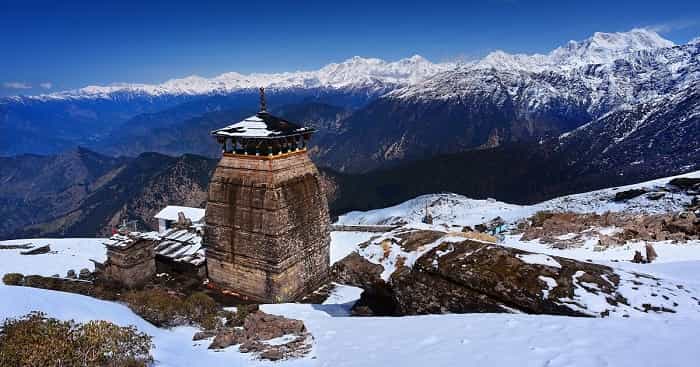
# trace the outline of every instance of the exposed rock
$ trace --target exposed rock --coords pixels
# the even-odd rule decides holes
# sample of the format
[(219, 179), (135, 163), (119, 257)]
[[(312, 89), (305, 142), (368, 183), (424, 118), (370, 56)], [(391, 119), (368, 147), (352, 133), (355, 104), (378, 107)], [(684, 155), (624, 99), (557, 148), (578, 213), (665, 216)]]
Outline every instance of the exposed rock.
[[(245, 340), (245, 338), (242, 329), (235, 328), (219, 331), (216, 335), (214, 339), (208, 348), (211, 349), (222, 349), (234, 345), (239, 344)], [(201, 337), (202, 335), (198, 335)], [(194, 335), (197, 336), (197, 334)]]
[(613, 200), (617, 202), (629, 200), (645, 194), (647, 191), (643, 189), (632, 189), (624, 191), (623, 191), (616, 193), (614, 198)]
[[(424, 238), (430, 238), (431, 242), (411, 245), (415, 250), (407, 256), (417, 256), (415, 262), (398, 263), (397, 257), (380, 258), (382, 238), (369, 242), (367, 250), (358, 252), (370, 257), (363, 261), (354, 255), (340, 261), (344, 274), (360, 273), (362, 268), (378, 266), (367, 262), (377, 262), (396, 267), (386, 282), (377, 271), (363, 280), (352, 283), (365, 289), (353, 310), (355, 315), (402, 315), (438, 313), (513, 312), (578, 316), (623, 316), (641, 312), (674, 312), (679, 303), (700, 310), (700, 305), (688, 294), (673, 292), (676, 285), (660, 279), (613, 269), (607, 266), (553, 256), (532, 253), (499, 245), (470, 240), (460, 241), (446, 232), (443, 240), (436, 241), (424, 232)], [(401, 233), (388, 233), (387, 238), (397, 238)], [(645, 308), (642, 303), (652, 305)]]
[[(204, 330), (206, 331), (202, 331), (195, 333), (192, 339), (193, 341), (197, 341), (210, 338), (216, 336), (217, 336), (217, 331), (211, 330)], [(218, 348), (213, 348), (216, 349)]]
[(81, 269), (78, 275), (78, 279), (85, 280), (89, 280), (93, 278), (92, 274), (90, 270), (86, 268), (82, 268), (84, 269)]
[[(613, 246), (621, 245), (630, 240), (653, 241), (672, 240), (678, 242), (683, 242), (694, 239), (700, 234), (700, 222), (695, 214), (691, 211), (674, 214), (647, 214), (605, 213), (601, 215), (590, 213), (585, 214), (571, 213), (549, 213), (545, 216), (539, 213), (530, 218), (530, 223), (520, 223), (519, 230), (523, 232), (522, 241), (538, 240), (544, 243), (548, 243), (557, 248), (564, 248), (582, 245), (587, 238), (597, 237), (599, 241), (597, 248), (601, 250)], [(601, 228), (614, 227), (620, 230), (612, 234), (605, 234), (598, 232)]]
[(34, 246), (33, 245), (32, 243), (28, 243), (24, 244), (16, 244), (18, 245), (12, 244), (0, 244), (0, 250), (22, 249), (30, 249)]
[(635, 253), (632, 260), (630, 260), (634, 263), (645, 263), (645, 260), (643, 256), (640, 251), (635, 251)]
[(261, 311), (255, 311), (246, 315), (242, 327), (227, 328), (214, 332), (201, 332), (194, 335), (194, 341), (210, 337), (216, 334), (208, 349), (222, 349), (232, 345), (239, 345), (239, 351), (243, 353), (256, 353), (262, 359), (277, 360), (304, 356), (311, 348), (309, 342), (310, 336), (303, 322), (299, 320), (290, 319), (280, 316), (267, 314)]
[(343, 284), (364, 288), (368, 288), (378, 282), (383, 282), (380, 277), (383, 270), (382, 265), (372, 263), (354, 251), (341, 260), (336, 262), (331, 268), (330, 272), (332, 281)]
[(647, 243), (645, 247), (646, 255), (647, 262), (651, 263), (652, 262), (658, 257), (658, 255), (655, 250), (652, 244), (648, 243)]
[(646, 195), (646, 197), (647, 199), (652, 200), (659, 200), (665, 196), (667, 194), (663, 192), (652, 192)]
[(685, 190), (689, 190), (694, 189), (699, 183), (700, 185), (700, 178), (680, 177), (681, 178), (676, 178), (669, 181), (669, 185), (671, 185), (679, 188)]
[(66, 278), (71, 279), (75, 279), (77, 278), (75, 270), (71, 269), (70, 269), (67, 271)]
[(21, 251), (20, 254), (23, 255), (36, 255), (48, 253), (51, 251), (50, 247), (51, 246), (47, 244), (47, 245), (36, 247), (33, 248), (25, 251)]
[(700, 222), (696, 216), (693, 212), (683, 212), (673, 216), (669, 219), (664, 222), (663, 229), (671, 233), (682, 233), (691, 236), (700, 234)]

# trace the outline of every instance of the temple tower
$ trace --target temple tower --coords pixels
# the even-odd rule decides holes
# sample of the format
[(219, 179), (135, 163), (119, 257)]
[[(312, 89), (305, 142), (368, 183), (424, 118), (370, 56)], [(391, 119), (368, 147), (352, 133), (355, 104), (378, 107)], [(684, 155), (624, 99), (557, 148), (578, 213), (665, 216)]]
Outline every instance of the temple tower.
[(205, 219), (206, 224), (207, 264), (208, 277), (214, 285), (260, 302), (282, 302), (295, 300), (323, 284), (327, 279), (329, 267), (329, 219), (326, 199), (321, 189), (318, 170), (308, 157), (305, 145), (315, 129), (300, 126), (270, 114), (266, 111), (264, 91), (261, 87), (261, 105), (260, 112), (239, 122), (211, 132), (222, 146), (223, 154), (210, 183)]

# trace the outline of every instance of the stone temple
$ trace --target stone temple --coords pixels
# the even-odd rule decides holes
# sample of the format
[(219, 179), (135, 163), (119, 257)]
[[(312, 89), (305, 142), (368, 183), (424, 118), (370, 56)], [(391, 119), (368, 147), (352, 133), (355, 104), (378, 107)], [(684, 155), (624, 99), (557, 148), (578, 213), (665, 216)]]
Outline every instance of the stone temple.
[(329, 255), (330, 237), (327, 201), (322, 191), (318, 171), (307, 155), (306, 143), (315, 130), (295, 124), (266, 112), (264, 91), (261, 87), (261, 111), (240, 122), (211, 132), (222, 146), (223, 154), (210, 182), (205, 219), (207, 251), (207, 270), (209, 279), (214, 286), (260, 302), (280, 302), (293, 301), (316, 289), (327, 281), (330, 260)]

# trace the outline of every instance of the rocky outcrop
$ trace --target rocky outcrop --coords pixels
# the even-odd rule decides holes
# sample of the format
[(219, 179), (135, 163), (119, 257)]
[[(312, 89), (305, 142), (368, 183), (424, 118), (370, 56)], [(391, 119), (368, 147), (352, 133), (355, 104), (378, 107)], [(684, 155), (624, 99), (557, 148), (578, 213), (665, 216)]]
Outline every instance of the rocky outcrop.
[[(653, 241), (660, 241), (671, 240), (675, 242), (684, 242), (700, 238), (700, 220), (691, 210), (674, 214), (633, 214), (610, 212), (602, 214), (586, 213), (582, 214), (569, 212), (561, 213), (553, 213), (541, 212), (536, 214), (526, 223), (520, 224), (520, 229), (523, 233), (522, 240), (526, 241), (535, 240), (560, 248), (575, 247), (583, 244), (586, 239), (594, 235), (598, 237), (600, 249), (621, 245), (630, 240)], [(598, 230), (605, 227), (617, 229), (612, 234), (599, 233)]]
[(241, 327), (228, 328), (216, 331), (205, 331), (195, 334), (193, 340), (200, 340), (212, 337), (214, 338), (208, 349), (222, 349), (234, 345), (240, 345), (239, 351), (243, 353), (254, 353), (262, 359), (277, 360), (300, 357), (308, 353), (311, 348), (310, 341), (311, 337), (302, 321), (269, 314), (259, 311), (255, 311), (246, 316)]
[[(349, 256), (334, 265), (335, 281), (349, 283), (366, 289), (354, 309), (356, 314), (401, 315), (444, 313), (510, 312), (596, 317), (615, 316), (627, 317), (646, 312), (676, 312), (682, 308), (700, 312), (700, 301), (681, 285), (646, 275), (612, 269), (607, 266), (548, 255), (532, 253), (487, 242), (452, 237), (445, 233), (446, 237), (439, 241), (414, 245), (416, 262), (391, 263), (389, 255), (385, 260), (360, 255), (372, 253), (366, 250)], [(383, 271), (393, 264), (397, 267), (385, 281), (376, 267), (382, 266)], [(380, 246), (383, 240), (379, 239), (365, 246)]]

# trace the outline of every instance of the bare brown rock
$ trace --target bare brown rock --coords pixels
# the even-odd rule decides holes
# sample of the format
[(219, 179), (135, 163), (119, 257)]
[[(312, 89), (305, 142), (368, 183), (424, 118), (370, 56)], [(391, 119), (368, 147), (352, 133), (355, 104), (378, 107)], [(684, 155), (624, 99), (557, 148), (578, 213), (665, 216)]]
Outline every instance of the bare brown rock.
[(365, 288), (373, 285), (378, 282), (383, 282), (380, 277), (383, 270), (383, 266), (376, 264), (370, 262), (355, 251), (334, 264), (331, 268), (331, 279), (335, 282)]
[(648, 243), (647, 243), (645, 247), (646, 254), (646, 258), (649, 263), (653, 262), (658, 256), (652, 244)]
[(640, 251), (635, 251), (635, 253), (632, 260), (630, 260), (634, 263), (645, 263), (645, 260), (643, 256)]
[[(276, 360), (299, 357), (307, 354), (311, 347), (309, 341), (310, 335), (302, 321), (269, 314), (259, 311), (248, 313), (244, 320), (242, 327), (228, 328), (217, 331), (213, 341), (208, 349), (222, 349), (234, 345), (239, 345), (239, 351), (243, 353), (256, 353), (261, 359)], [(288, 339), (269, 344), (270, 340), (283, 337)], [(207, 334), (197, 333), (194, 337), (212, 337)]]

